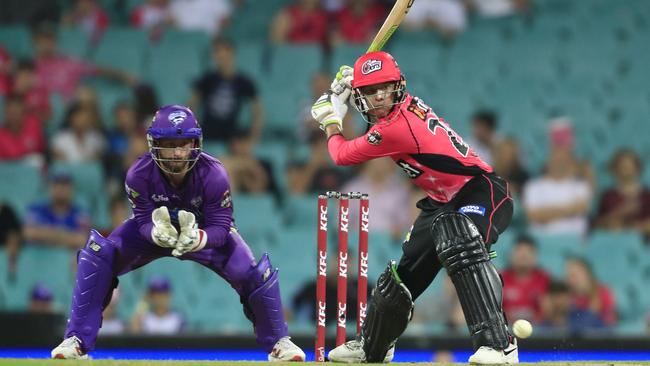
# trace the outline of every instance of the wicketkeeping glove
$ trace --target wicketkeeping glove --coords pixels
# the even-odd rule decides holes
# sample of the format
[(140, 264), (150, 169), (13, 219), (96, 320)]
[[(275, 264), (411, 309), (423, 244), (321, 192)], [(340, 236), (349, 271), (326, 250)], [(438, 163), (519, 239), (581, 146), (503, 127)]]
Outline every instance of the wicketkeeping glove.
[(194, 252), (199, 251), (205, 247), (207, 240), (207, 234), (197, 226), (194, 214), (188, 211), (180, 210), (178, 213), (178, 218), (180, 229), (181, 231), (177, 241), (176, 248), (172, 251), (172, 255), (178, 257), (188, 252)]
[(160, 247), (171, 248), (176, 247), (178, 236), (178, 232), (171, 223), (170, 215), (166, 206), (163, 206), (156, 209), (152, 212), (152, 221), (154, 225), (151, 232), (151, 236), (154, 243)]

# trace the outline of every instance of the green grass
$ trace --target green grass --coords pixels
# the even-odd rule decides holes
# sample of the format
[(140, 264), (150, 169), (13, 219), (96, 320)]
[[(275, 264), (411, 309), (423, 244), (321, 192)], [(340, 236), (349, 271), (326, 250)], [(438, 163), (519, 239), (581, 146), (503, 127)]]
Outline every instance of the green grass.
[[(143, 360), (139, 361), (125, 360), (56, 360), (34, 359), (0, 359), (0, 366), (95, 366), (201, 366), (217, 366), (224, 365), (247, 366), (258, 366), (262, 364), (267, 364), (281, 366), (296, 366), (300, 364), (287, 362), (279, 363), (244, 361), (151, 361)], [(521, 363), (522, 366), (528, 365), (533, 366), (608, 366), (613, 365), (644, 366), (650, 366), (650, 362), (635, 362), (599, 361), (597, 362), (555, 362), (533, 363)], [(430, 363), (394, 363), (404, 365), (429, 365), (433, 366), (460, 365), (464, 364)], [(351, 364), (354, 365), (363, 365), (361, 364)]]

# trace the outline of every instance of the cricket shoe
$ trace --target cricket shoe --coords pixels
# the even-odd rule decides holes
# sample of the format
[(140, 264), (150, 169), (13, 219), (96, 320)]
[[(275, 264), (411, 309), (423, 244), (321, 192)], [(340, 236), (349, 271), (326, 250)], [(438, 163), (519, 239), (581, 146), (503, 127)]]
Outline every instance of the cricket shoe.
[(304, 352), (297, 346), (291, 341), (289, 336), (286, 336), (277, 341), (272, 350), (268, 356), (268, 361), (275, 362), (304, 362), (306, 357)]
[(513, 343), (510, 343), (506, 349), (502, 350), (496, 350), (490, 347), (485, 346), (481, 346), (473, 355), (469, 357), (469, 363), (472, 364), (484, 365), (501, 364), (514, 364), (519, 363), (517, 341), (513, 337)]
[(88, 355), (82, 351), (80, 339), (75, 336), (67, 338), (58, 346), (51, 351), (51, 357), (54, 359), (89, 359)]
[[(353, 339), (331, 350), (328, 355), (328, 361), (342, 363), (366, 363), (366, 358), (365, 352), (363, 349), (363, 339)], [(394, 356), (395, 345), (392, 345), (388, 350), (383, 361), (385, 363), (390, 363)]]

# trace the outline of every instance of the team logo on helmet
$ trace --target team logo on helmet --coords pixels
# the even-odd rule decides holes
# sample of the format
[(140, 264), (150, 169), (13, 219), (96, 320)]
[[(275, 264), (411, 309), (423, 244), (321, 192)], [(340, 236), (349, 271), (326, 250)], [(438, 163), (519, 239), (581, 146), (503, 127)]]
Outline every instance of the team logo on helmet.
[(382, 66), (382, 61), (380, 60), (370, 59), (366, 61), (365, 61), (361, 68), (361, 72), (363, 75), (367, 75), (373, 72), (381, 70)]
[(168, 117), (169, 121), (176, 126), (182, 123), (187, 118), (187, 114), (183, 111), (175, 111), (171, 113), (170, 113)]

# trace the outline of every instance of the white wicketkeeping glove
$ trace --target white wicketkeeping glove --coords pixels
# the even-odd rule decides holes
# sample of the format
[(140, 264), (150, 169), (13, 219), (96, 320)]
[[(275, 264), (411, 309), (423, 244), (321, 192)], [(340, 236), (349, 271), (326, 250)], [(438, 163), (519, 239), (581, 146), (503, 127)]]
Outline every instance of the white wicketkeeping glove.
[(188, 211), (180, 210), (178, 213), (178, 218), (180, 229), (181, 231), (176, 244), (176, 248), (172, 251), (172, 255), (179, 257), (186, 253), (199, 251), (205, 247), (207, 240), (207, 234), (197, 226), (194, 214)]
[(314, 119), (319, 122), (321, 130), (325, 130), (328, 125), (336, 124), (341, 131), (343, 128), (342, 121), (346, 114), (348, 109), (346, 102), (350, 95), (351, 91), (349, 88), (344, 90), (341, 94), (336, 95), (331, 91), (324, 93), (312, 106), (311, 112)]
[(353, 68), (343, 64), (340, 68), (331, 84), (330, 89), (334, 94), (339, 95), (343, 93), (346, 89), (351, 90), (351, 83), (353, 79)]
[(160, 247), (171, 248), (176, 247), (178, 236), (178, 232), (171, 223), (170, 215), (166, 206), (162, 206), (152, 211), (152, 219), (154, 226), (151, 232), (151, 236), (154, 243)]

